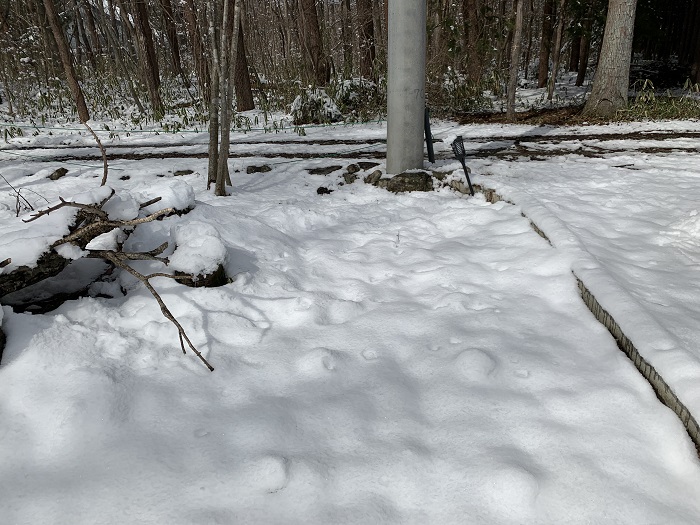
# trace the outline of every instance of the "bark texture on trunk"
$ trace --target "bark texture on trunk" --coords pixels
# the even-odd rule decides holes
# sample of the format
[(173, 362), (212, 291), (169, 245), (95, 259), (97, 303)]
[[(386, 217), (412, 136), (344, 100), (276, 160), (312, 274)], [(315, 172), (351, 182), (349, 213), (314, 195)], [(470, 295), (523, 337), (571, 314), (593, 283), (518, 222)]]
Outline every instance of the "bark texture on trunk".
[(323, 46), (315, 0), (299, 0), (299, 26), (304, 54), (306, 61), (308, 81), (318, 86), (325, 86), (329, 79), (330, 72), (328, 62), (324, 53)]
[(515, 8), (516, 13), (510, 61), (509, 76), (507, 99), (507, 119), (513, 123), (515, 120), (515, 98), (517, 85), (521, 47), (523, 24), (524, 0), (515, 0), (516, 3)]
[(53, 35), (67, 81), (77, 107), (78, 115), (81, 123), (85, 123), (90, 120), (89, 111), (73, 65), (72, 58), (63, 30), (61, 26), (53, 0), (42, 0), (45, 10)]
[(360, 73), (362, 77), (374, 79), (374, 64), (376, 56), (374, 29), (374, 22), (372, 8), (372, 0), (357, 0), (357, 10), (359, 34), (360, 60)]
[(610, 0), (604, 36), (598, 66), (593, 83), (592, 91), (584, 108), (583, 115), (607, 117), (612, 115), (617, 111), (627, 106), (629, 78), (636, 6), (637, 0)]
[(546, 0), (543, 7), (542, 26), (542, 30), (539, 54), (538, 79), (538, 88), (542, 88), (546, 86), (549, 72), (549, 63), (552, 40), (552, 32), (554, 12), (554, 0)]

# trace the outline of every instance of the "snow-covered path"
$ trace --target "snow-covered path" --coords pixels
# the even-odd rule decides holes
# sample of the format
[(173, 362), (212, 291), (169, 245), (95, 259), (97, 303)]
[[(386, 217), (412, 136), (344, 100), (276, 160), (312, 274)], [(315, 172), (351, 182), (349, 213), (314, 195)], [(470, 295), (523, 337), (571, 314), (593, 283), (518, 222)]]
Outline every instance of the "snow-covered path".
[[(556, 246), (573, 259), (572, 265), (590, 266), (590, 275), (599, 280), (595, 294), (607, 310), (622, 324), (627, 335), (638, 345), (647, 347), (647, 356), (694, 414), (700, 414), (700, 240), (700, 172), (697, 154), (673, 153), (651, 155), (631, 152), (627, 154), (613, 154), (594, 159), (573, 154), (540, 162), (504, 162), (496, 160), (476, 160), (471, 164), (481, 176), (479, 180), (518, 204), (545, 232)], [(621, 296), (615, 292), (618, 288), (625, 292)]]
[[(658, 402), (651, 389), (581, 302), (568, 258), (534, 233), (517, 207), (460, 197), (449, 191), (397, 196), (362, 183), (337, 187), (332, 195), (318, 196), (315, 188), (329, 180), (304, 172), (314, 162), (277, 164), (265, 175), (235, 173), (236, 195), (217, 199), (203, 192), (204, 161), (188, 160), (184, 166), (196, 172), (182, 178), (198, 190), (195, 212), (146, 229), (139, 240), (155, 239), (179, 222), (197, 219), (217, 226), (229, 250), (228, 271), (238, 279), (223, 288), (190, 290), (169, 281), (156, 282), (164, 298), (217, 370), (210, 374), (195, 358), (178, 353), (176, 333), (144, 289), (124, 279), (128, 295), (71, 301), (49, 315), (31, 316), (4, 311), (8, 343), (0, 373), (0, 514), (7, 523), (611, 523), (697, 523), (700, 519), (700, 468), (695, 451), (677, 418)], [(132, 178), (112, 181), (115, 186), (167, 183), (163, 161), (114, 163)], [(17, 169), (2, 171), (52, 196), (94, 183), (90, 171), (48, 184)]]

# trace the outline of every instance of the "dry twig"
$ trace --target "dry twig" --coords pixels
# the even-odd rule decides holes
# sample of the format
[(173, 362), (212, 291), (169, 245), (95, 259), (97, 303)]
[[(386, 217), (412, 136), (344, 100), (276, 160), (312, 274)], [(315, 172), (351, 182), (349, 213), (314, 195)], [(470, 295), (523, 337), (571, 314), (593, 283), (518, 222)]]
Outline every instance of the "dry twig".
[(101, 182), (101, 186), (104, 186), (106, 183), (108, 175), (108, 168), (107, 153), (101, 141), (97, 135), (91, 127), (85, 122), (83, 124), (90, 132), (97, 143), (102, 155), (103, 163), (103, 177)]
[(149, 278), (157, 275), (146, 276), (131, 268), (120, 256), (118, 252), (110, 251), (101, 251), (101, 257), (111, 262), (116, 266), (128, 272), (138, 280), (143, 283), (159, 304), (162, 314), (175, 325), (178, 331), (181, 348), (184, 354), (186, 354), (185, 342), (210, 371), (214, 371), (214, 369), (202, 354), (198, 351), (190, 340), (181, 324), (176, 319), (167, 307), (159, 294), (151, 284)]

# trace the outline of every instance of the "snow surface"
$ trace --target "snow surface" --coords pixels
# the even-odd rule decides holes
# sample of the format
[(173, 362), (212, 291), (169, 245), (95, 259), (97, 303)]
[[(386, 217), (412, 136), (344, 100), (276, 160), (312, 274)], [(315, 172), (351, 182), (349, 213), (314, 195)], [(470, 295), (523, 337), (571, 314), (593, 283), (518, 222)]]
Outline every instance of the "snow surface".
[[(522, 206), (524, 211), (545, 233), (557, 248), (571, 258), (573, 268), (601, 303), (615, 318), (645, 357), (655, 367), (694, 414), (700, 414), (700, 321), (700, 222), (700, 172), (696, 153), (672, 151), (682, 140), (675, 139), (666, 144), (667, 150), (661, 154), (635, 153), (637, 143), (619, 144), (621, 151), (601, 154), (595, 159), (573, 153), (531, 163), (527, 157), (519, 162), (474, 159), (471, 163), (477, 181), (498, 190), (501, 195)], [(540, 144), (542, 150), (561, 146)]]
[[(149, 250), (183, 231), (192, 251), (199, 236), (219, 238), (201, 249), (225, 247), (225, 266), (234, 283), (215, 289), (191, 289), (165, 278), (152, 281), (165, 301), (216, 370), (210, 374), (194, 356), (180, 353), (176, 332), (143, 286), (123, 274), (94, 287), (113, 296), (73, 300), (46, 315), (17, 314), (5, 307), (3, 327), (9, 337), (0, 372), (0, 515), (6, 523), (513, 523), (700, 523), (700, 461), (679, 420), (665, 407), (581, 301), (571, 268), (591, 279), (594, 293), (613, 313), (630, 311), (629, 335), (637, 339), (664, 327), (652, 340), (668, 355), (689, 356), (691, 349), (676, 350), (670, 319), (641, 304), (642, 295), (688, 279), (697, 269), (679, 253), (693, 254), (697, 186), (690, 158), (678, 169), (683, 156), (635, 156), (625, 159), (570, 157), (540, 163), (481, 160), (470, 163), (479, 182), (492, 184), (522, 205), (487, 204), (481, 196), (466, 198), (451, 191), (397, 196), (365, 184), (341, 185), (341, 172), (327, 177), (308, 175), (307, 168), (351, 162), (347, 159), (232, 159), (233, 196), (218, 198), (206, 192), (204, 159), (113, 161), (110, 184), (121, 192), (169, 193), (175, 180), (193, 189), (194, 211), (137, 227), (124, 248)], [(13, 184), (30, 186), (49, 200), (97, 185), (101, 166), (84, 167), (53, 183), (36, 174), (45, 162), (0, 160), (0, 170)], [(358, 139), (381, 135), (381, 126), (310, 131), (307, 140), (342, 136)], [(507, 127), (466, 128), (447, 123), (435, 127), (440, 137), (509, 132)], [(676, 287), (673, 306), (679, 324), (693, 325), (693, 301)], [(533, 232), (523, 210), (551, 235), (553, 247)], [(272, 172), (247, 175), (244, 167), (268, 163)], [(174, 167), (193, 170), (193, 175), (158, 177)], [(163, 270), (156, 262), (134, 263), (141, 270)], [(639, 161), (639, 171), (611, 166)], [(14, 206), (11, 195), (1, 194), (0, 206)], [(320, 184), (335, 190), (331, 195), (316, 195)], [(458, 167), (454, 161), (441, 160), (441, 168)]]

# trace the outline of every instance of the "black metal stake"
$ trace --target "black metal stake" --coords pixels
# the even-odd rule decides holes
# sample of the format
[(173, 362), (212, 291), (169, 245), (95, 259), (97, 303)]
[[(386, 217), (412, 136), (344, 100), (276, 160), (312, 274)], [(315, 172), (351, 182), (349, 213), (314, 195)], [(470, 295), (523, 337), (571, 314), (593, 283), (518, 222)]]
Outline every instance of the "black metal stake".
[(424, 116), (424, 125), (425, 137), (428, 155), (429, 163), (435, 163), (435, 159), (433, 143), (433, 137), (431, 132), (430, 123), (429, 116), (430, 118), (430, 110), (426, 106)]
[(460, 135), (452, 142), (451, 146), (456, 159), (460, 161), (462, 165), (469, 187), (471, 195), (474, 196), (475, 193), (469, 176), (470, 170), (466, 165), (465, 161), (466, 153), (462, 136)]

